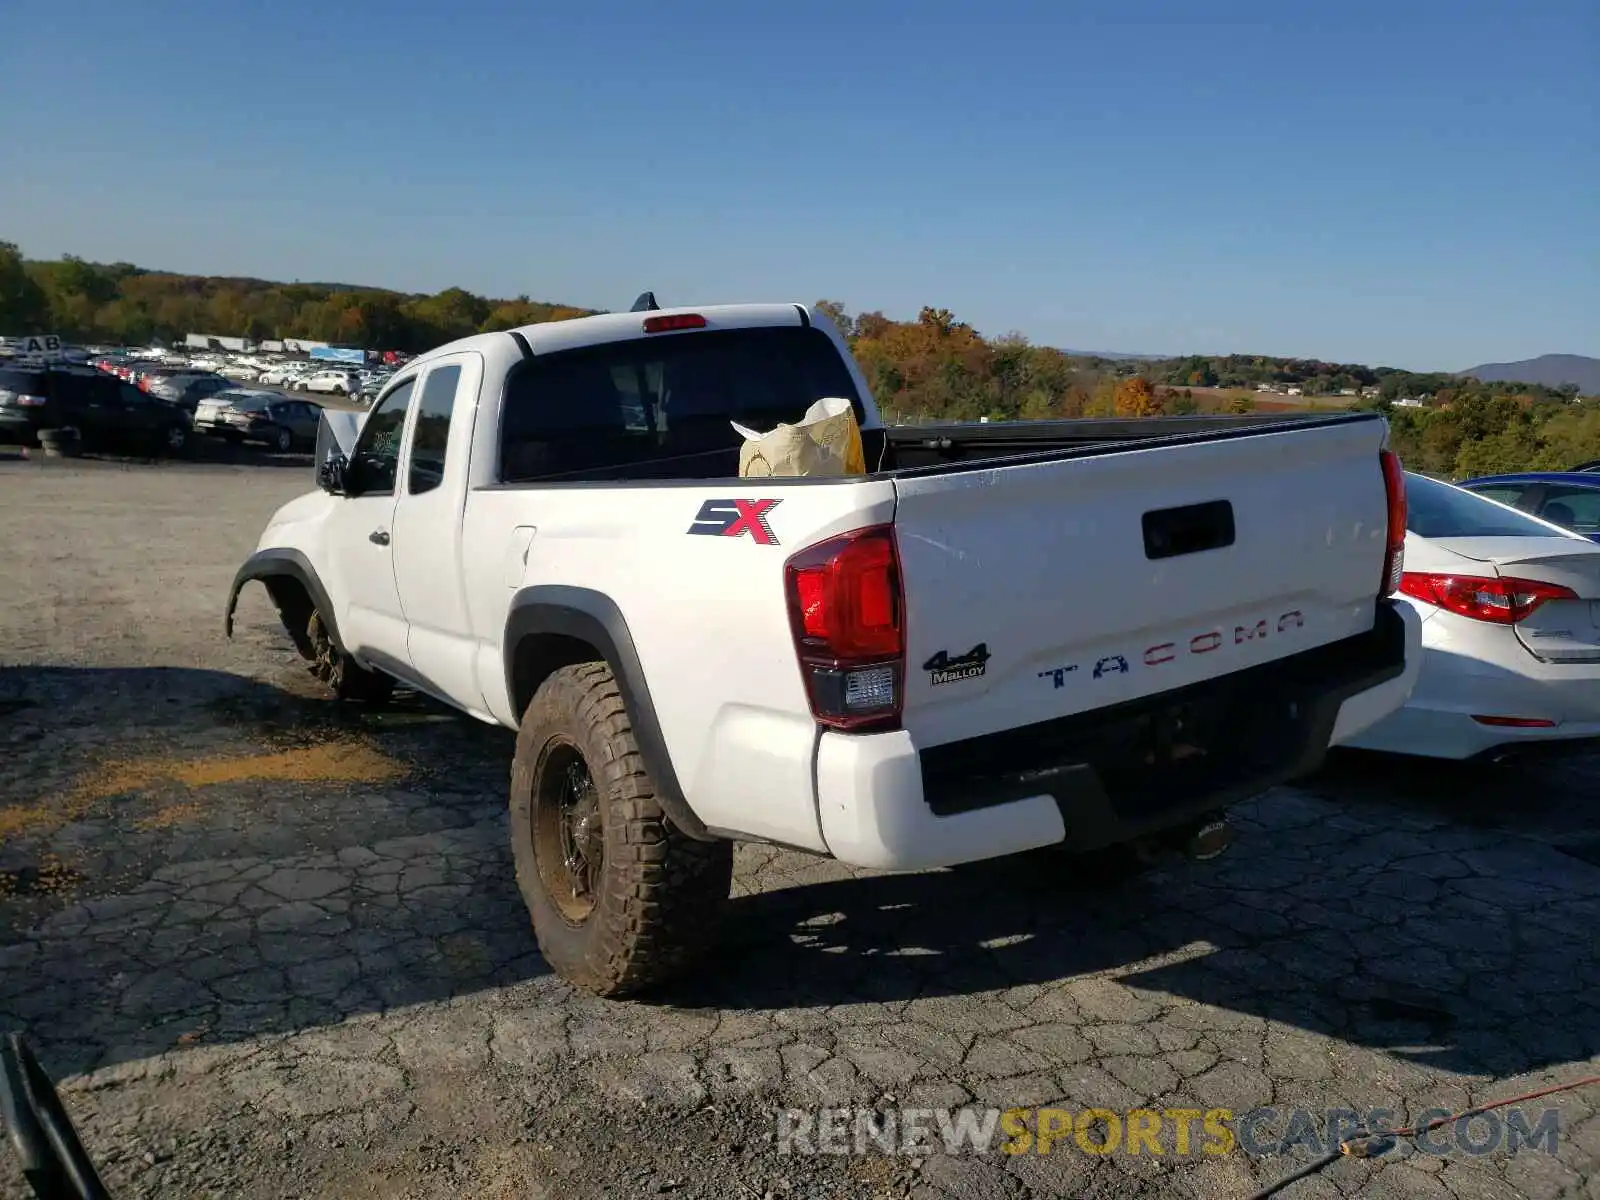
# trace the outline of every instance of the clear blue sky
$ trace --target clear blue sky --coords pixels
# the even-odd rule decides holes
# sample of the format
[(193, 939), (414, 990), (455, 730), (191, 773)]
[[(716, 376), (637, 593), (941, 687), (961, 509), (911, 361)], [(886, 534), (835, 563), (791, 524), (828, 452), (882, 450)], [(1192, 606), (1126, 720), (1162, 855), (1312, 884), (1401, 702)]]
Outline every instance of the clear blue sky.
[(1016, 329), (1047, 345), (1142, 352), (1256, 352), (1443, 369), (1552, 352), (1600, 354), (1600, 6), (1591, 0), (1286, 3), (1175, 0), (1006, 3), (561, 2), (460, 6), (414, 0), (189, 4), (168, 0), (10, 0), (0, 52), (0, 102), (10, 142), (0, 174), (0, 235), (36, 258), (68, 253), (183, 271), (475, 291), (619, 308), (650, 287), (666, 302), (829, 298), (903, 317), (934, 303), (992, 335)]

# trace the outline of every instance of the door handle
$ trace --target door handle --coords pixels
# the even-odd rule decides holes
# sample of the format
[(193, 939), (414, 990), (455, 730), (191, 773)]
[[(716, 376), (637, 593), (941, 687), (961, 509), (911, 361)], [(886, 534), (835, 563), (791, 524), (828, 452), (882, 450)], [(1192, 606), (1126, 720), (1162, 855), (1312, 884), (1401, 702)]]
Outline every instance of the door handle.
[(369, 534), (369, 541), (380, 546), (385, 546), (389, 545), (391, 540), (390, 535), (386, 530), (376, 530)]

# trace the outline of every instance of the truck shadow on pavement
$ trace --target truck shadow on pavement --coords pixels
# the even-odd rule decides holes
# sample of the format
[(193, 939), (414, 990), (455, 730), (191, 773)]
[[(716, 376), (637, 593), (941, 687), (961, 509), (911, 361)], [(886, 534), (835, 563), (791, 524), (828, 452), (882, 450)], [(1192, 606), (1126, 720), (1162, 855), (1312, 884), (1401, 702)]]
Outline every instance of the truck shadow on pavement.
[[(1240, 844), (1216, 862), (1178, 865), (1132, 879), (1098, 875), (1092, 864), (1046, 853), (943, 872), (843, 880), (746, 895), (735, 902), (732, 951), (720, 960), (738, 966), (684, 991), (678, 1003), (738, 1009), (899, 1002), (964, 996), (976, 1019), (1010, 989), (1097, 977), (1122, 988), (1094, 988), (1076, 1010), (1078, 1020), (1129, 1023), (1187, 1001), (1209, 1006), (1224, 1027), (1241, 1015), (1266, 1018), (1432, 1069), (1500, 1077), (1600, 1053), (1600, 953), (1593, 932), (1600, 910), (1600, 870), (1541, 846), (1470, 829), (1407, 820), (1380, 825), (1349, 817), (1333, 804), (1286, 789), (1242, 808)], [(1111, 993), (1122, 1007), (1099, 1010)]]
[[(293, 666), (269, 682), (197, 669), (0, 669), (0, 750), (10, 768), (0, 782), (0, 1021), (30, 1033), (52, 1073), (71, 1074), (189, 1046), (235, 1042), (522, 983), (546, 975), (514, 879), (503, 811), (511, 735), (408, 698), (377, 712), (332, 704)], [(1133, 1025), (1195, 1002), (1219, 1028), (1263, 1017), (1427, 1068), (1503, 1077), (1600, 1051), (1600, 970), (1593, 930), (1600, 917), (1600, 870), (1546, 846), (1412, 814), (1358, 814), (1304, 791), (1284, 789), (1240, 810), (1240, 843), (1224, 858), (1123, 880), (1050, 853), (915, 875), (867, 876), (807, 855), (745, 847), (725, 941), (697, 974), (650, 1005), (651, 1020), (675, 1021), (674, 1009), (787, 1010), (882, 1004), (889, 1020), (916, 1001), (942, 1001), (985, 1030), (1016, 1020), (1020, 1005), (1058, 1006), (1055, 1021)]]
[(53, 1073), (77, 1072), (193, 1044), (211, 1044), (332, 1024), (357, 1015), (517, 983), (544, 973), (512, 873), (504, 823), (504, 763), (510, 744), (494, 731), (405, 699), (376, 712), (335, 705), (286, 675), (291, 690), (213, 670), (0, 669), (0, 749), (11, 768), (0, 783), (0, 1019), (30, 1034)]
[[(1310, 791), (1341, 804), (1370, 811), (1380, 806), (1479, 828), (1540, 839), (1587, 858), (1583, 851), (1600, 841), (1600, 817), (1592, 798), (1600, 793), (1600, 748), (1585, 742), (1563, 748), (1558, 742), (1552, 754), (1501, 761), (1447, 761), (1344, 749), (1331, 755), (1323, 770), (1305, 785)], [(1600, 856), (1588, 860), (1600, 866)]]

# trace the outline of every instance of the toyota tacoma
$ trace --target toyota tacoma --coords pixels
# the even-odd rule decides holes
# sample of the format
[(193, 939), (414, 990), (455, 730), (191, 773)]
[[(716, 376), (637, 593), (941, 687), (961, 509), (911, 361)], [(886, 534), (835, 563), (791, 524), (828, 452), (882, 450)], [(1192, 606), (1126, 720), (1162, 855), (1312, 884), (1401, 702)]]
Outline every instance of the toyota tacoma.
[[(845, 341), (823, 313), (795, 303), (636, 310), (467, 337), (408, 362), (363, 416), (351, 446), (318, 465), (320, 488), (278, 510), (232, 584), (226, 624), (247, 581), (263, 583), (298, 651), (340, 698), (381, 702), (397, 682), (516, 733), (508, 820), (517, 876), (543, 956), (563, 978), (602, 995), (630, 994), (664, 982), (706, 944), (730, 887), (734, 839), (800, 848), (862, 867), (917, 871), (1053, 846), (1071, 854), (1195, 834), (1232, 804), (1317, 767), (1328, 746), (1397, 709), (1415, 682), (1420, 631), (1412, 608), (1395, 603), (1405, 531), (1404, 481), (1380, 415), (1239, 416), (886, 426)], [(848, 399), (861, 429), (867, 472), (835, 477), (739, 478), (740, 426), (795, 422), (820, 398)]]

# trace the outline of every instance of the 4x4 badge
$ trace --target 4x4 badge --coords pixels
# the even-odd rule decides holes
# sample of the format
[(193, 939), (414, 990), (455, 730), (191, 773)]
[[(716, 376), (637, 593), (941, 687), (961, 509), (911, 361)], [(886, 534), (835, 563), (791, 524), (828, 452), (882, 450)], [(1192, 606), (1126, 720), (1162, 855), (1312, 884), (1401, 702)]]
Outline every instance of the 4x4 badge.
[(965, 654), (953, 657), (945, 650), (938, 651), (923, 664), (923, 670), (930, 672), (930, 684), (936, 686), (941, 684), (983, 676), (986, 671), (986, 664), (991, 656), (985, 643), (980, 642)]

